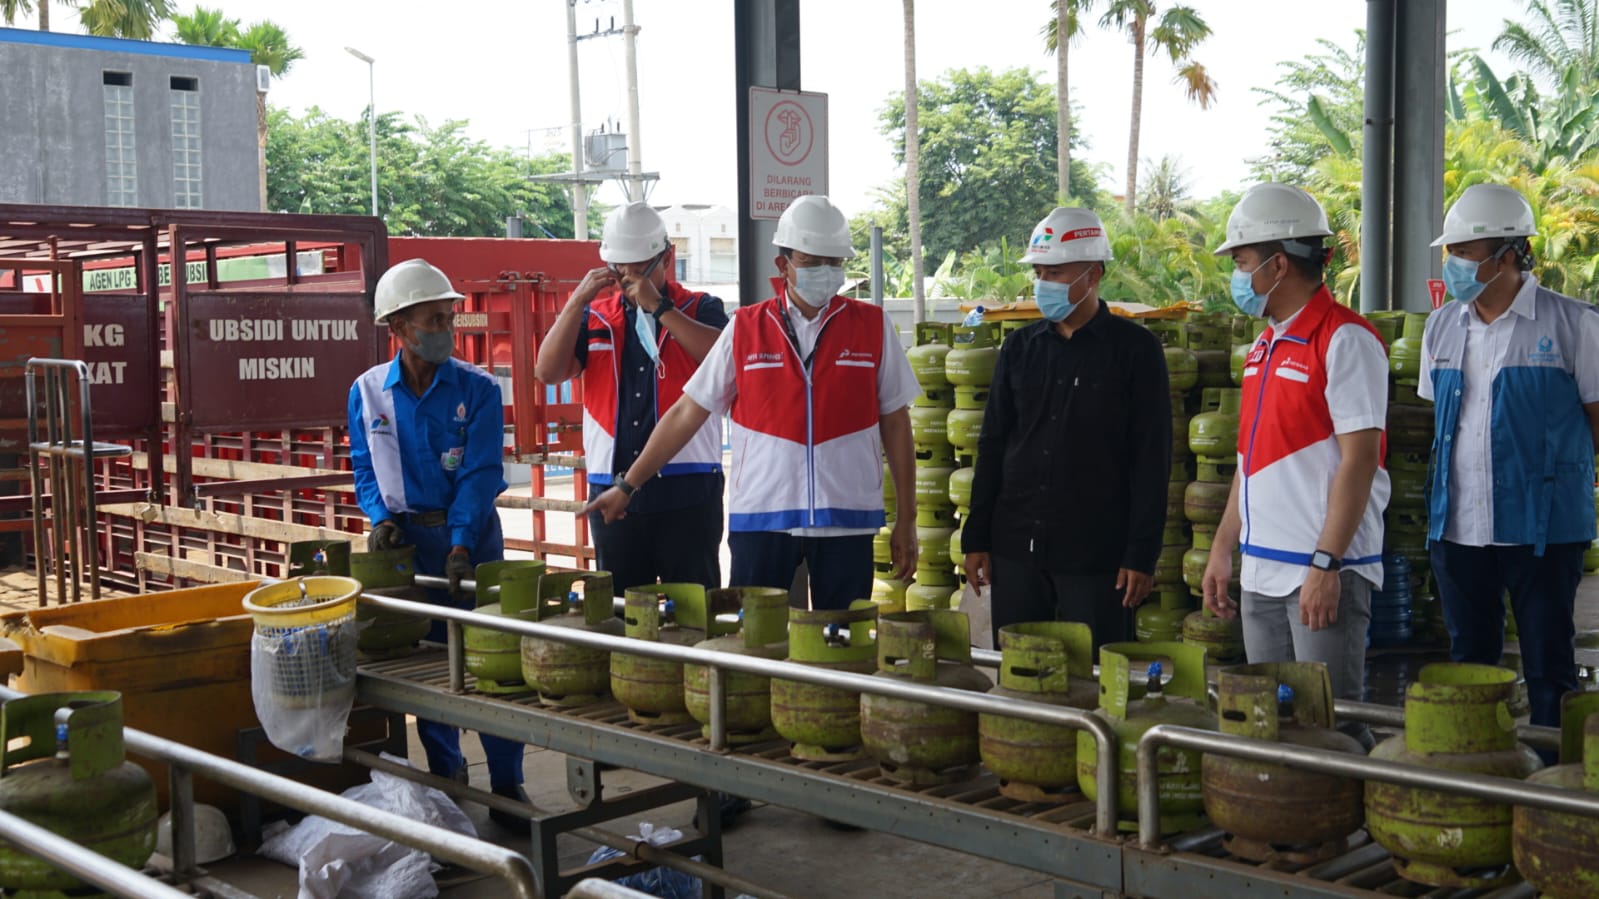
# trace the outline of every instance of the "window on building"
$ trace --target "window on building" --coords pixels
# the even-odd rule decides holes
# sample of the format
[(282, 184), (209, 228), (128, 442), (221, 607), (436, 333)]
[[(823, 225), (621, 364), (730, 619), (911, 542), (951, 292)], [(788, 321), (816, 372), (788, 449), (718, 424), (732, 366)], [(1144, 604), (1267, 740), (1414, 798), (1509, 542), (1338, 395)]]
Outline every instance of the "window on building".
[(199, 208), (203, 205), (202, 182), (200, 98), (198, 78), (172, 77), (170, 95), (174, 177), (174, 208)]
[(107, 204), (113, 206), (137, 206), (137, 189), (133, 87), (132, 73), (105, 71), (103, 75), (103, 87), (106, 145)]
[(736, 242), (733, 238), (719, 237), (714, 237), (709, 239), (709, 252), (714, 255), (734, 255), (736, 251)]

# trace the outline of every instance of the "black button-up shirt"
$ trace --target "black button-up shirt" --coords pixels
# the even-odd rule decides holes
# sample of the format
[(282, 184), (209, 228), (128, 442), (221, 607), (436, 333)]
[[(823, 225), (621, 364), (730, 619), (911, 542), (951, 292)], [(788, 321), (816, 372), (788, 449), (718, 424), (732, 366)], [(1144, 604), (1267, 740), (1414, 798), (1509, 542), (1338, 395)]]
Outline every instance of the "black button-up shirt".
[(1163, 349), (1157, 338), (1142, 326), (1114, 315), (1103, 303), (1094, 317), (1067, 339), (1047, 321), (1032, 324), (1011, 334), (1002, 345), (979, 438), (971, 508), (961, 537), (962, 551), (991, 553), (1067, 574), (1106, 574), (1124, 568), (1152, 574), (1162, 545), (1171, 457), (1171, 406)]

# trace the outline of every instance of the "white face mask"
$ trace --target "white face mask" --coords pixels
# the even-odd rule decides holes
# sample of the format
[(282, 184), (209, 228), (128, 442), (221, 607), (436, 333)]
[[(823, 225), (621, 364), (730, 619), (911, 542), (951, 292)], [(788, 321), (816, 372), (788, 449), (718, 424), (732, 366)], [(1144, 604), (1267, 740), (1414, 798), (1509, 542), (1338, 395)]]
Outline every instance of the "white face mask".
[(794, 273), (794, 289), (801, 299), (811, 306), (824, 306), (841, 290), (845, 282), (843, 266), (823, 266), (805, 267), (792, 266)]

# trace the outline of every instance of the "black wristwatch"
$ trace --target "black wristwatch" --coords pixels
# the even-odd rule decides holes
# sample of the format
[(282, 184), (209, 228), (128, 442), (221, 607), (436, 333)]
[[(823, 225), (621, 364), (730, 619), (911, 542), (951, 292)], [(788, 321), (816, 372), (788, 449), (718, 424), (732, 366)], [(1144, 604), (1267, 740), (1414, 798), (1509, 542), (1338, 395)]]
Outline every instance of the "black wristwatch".
[(666, 296), (661, 296), (658, 300), (657, 306), (651, 314), (658, 323), (663, 315), (667, 312), (675, 308), (675, 304), (671, 298)]
[(624, 496), (631, 497), (639, 488), (627, 482), (623, 476), (616, 476), (614, 486), (622, 492)]
[(1309, 563), (1311, 567), (1325, 571), (1336, 572), (1342, 568), (1342, 560), (1330, 553), (1318, 549), (1311, 555)]

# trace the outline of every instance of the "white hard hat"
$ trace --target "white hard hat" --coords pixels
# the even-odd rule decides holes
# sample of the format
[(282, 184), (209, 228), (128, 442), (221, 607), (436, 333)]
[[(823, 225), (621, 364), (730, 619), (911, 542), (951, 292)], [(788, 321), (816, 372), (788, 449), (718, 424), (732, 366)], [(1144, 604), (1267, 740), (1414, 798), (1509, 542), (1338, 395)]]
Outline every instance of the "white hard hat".
[(1538, 234), (1533, 211), (1525, 198), (1518, 191), (1503, 185), (1483, 183), (1467, 187), (1449, 209), (1444, 219), (1443, 232), (1430, 246), (1437, 247), (1490, 238), (1527, 237)]
[(465, 297), (453, 289), (448, 277), (439, 269), (418, 258), (398, 263), (387, 270), (379, 280), (375, 292), (374, 304), (375, 322), (382, 324), (393, 314), (411, 306), (438, 300), (458, 300)]
[(1057, 207), (1033, 229), (1028, 248), (1018, 263), (1037, 265), (1053, 265), (1083, 261), (1107, 261), (1111, 259), (1111, 252), (1102, 221), (1090, 210), (1072, 207)]
[[(193, 807), (195, 835), (195, 861), (199, 864), (206, 864), (226, 858), (236, 853), (228, 820), (223, 812), (211, 805), (195, 803)], [(173, 856), (171, 813), (167, 812), (161, 815), (158, 821), (156, 851), (169, 858)]]
[(602, 261), (613, 264), (623, 264), (647, 261), (663, 252), (669, 246), (665, 223), (655, 209), (643, 202), (633, 202), (615, 209), (608, 215), (604, 226), (599, 252)]
[(815, 256), (831, 258), (848, 258), (856, 255), (851, 243), (848, 223), (844, 215), (823, 195), (807, 195), (798, 198), (787, 207), (778, 222), (773, 242), (774, 246), (801, 251)]
[(1268, 182), (1256, 185), (1245, 192), (1233, 209), (1226, 225), (1224, 242), (1214, 251), (1214, 255), (1224, 255), (1237, 247), (1269, 242), (1331, 236), (1331, 232), (1325, 212), (1312, 196), (1300, 188), (1285, 184)]

